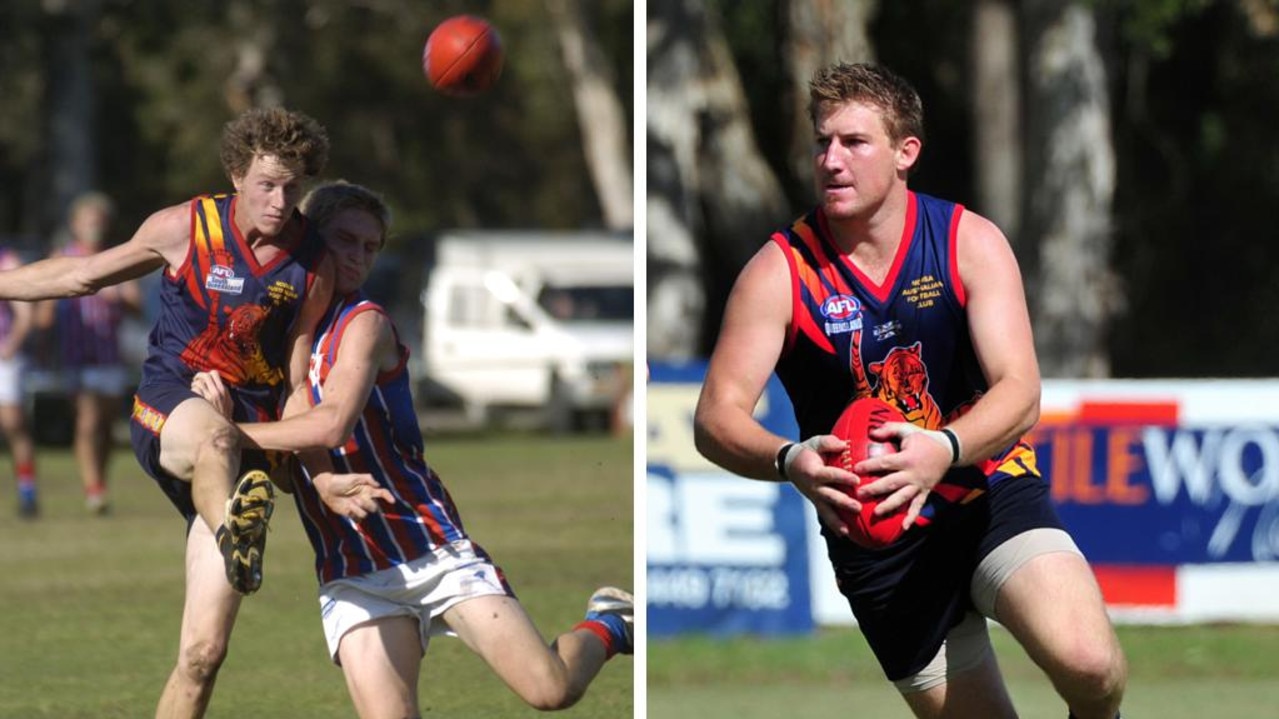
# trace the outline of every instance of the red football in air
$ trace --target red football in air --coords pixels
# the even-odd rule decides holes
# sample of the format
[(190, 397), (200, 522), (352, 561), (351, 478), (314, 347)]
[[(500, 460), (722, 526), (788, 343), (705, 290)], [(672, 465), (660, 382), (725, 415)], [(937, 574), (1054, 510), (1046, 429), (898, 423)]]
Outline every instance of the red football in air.
[[(874, 441), (869, 436), (870, 429), (888, 422), (906, 422), (905, 418), (897, 408), (877, 398), (860, 398), (849, 404), (835, 423), (830, 433), (848, 442), (848, 449), (841, 454), (827, 457), (827, 464), (849, 470), (864, 459), (898, 451), (894, 444)], [(851, 540), (864, 547), (874, 549), (883, 548), (898, 539), (903, 532), (902, 524), (908, 505), (889, 515), (877, 517), (872, 513), (879, 502), (877, 498), (861, 500), (863, 510), (858, 514), (839, 509), (839, 515), (849, 527)], [(864, 477), (862, 481), (867, 482), (874, 478)]]
[(467, 14), (445, 19), (429, 34), (423, 53), (423, 69), (431, 85), (444, 94), (459, 96), (475, 95), (491, 87), (501, 74), (505, 54), (498, 33), (485, 19)]

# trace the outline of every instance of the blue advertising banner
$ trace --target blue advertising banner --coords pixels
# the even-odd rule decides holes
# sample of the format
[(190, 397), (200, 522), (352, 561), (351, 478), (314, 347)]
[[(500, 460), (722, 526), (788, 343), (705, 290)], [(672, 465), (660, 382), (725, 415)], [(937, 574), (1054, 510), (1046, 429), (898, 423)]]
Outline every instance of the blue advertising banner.
[(1092, 425), (1086, 418), (1066, 424), (1045, 423), (1031, 436), (1042, 472), (1050, 482), (1055, 503), (1081, 548), (1093, 563), (1169, 565), (1272, 561), (1279, 555), (1279, 427), (1259, 424), (1220, 425), (1205, 428), (1182, 425)]
[[(692, 444), (692, 419), (706, 363), (652, 364), (648, 389), (647, 496), (647, 631), (651, 637), (686, 632), (717, 634), (747, 633), (768, 634), (807, 632), (813, 628), (806, 534), (807, 502), (788, 484), (748, 480), (728, 473), (699, 456)], [(781, 386), (773, 380), (756, 410), (763, 425), (783, 436), (794, 437), (798, 431)]]

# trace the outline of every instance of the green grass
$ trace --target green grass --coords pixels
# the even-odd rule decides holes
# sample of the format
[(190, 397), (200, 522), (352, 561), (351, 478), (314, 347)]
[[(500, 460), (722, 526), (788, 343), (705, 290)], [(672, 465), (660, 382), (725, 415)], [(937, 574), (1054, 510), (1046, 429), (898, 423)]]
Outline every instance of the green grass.
[[(113, 514), (106, 519), (86, 516), (74, 467), (66, 450), (43, 449), (38, 459), (43, 517), (31, 523), (14, 519), (11, 483), (0, 487), (0, 719), (150, 717), (176, 654), (183, 588), (183, 522), (151, 480), (140, 471), (126, 447), (112, 458)], [(600, 584), (633, 585), (632, 536), (632, 455), (629, 441), (599, 437), (556, 439), (531, 437), (428, 440), (427, 456), (448, 485), (474, 538), (494, 556), (547, 639), (579, 622), (589, 593)], [(245, 600), (208, 717), (351, 717), (353, 713), (340, 670), (329, 662), (321, 631), (311, 551), (289, 499), (274, 516), (262, 591)], [(534, 715), (456, 639), (436, 638), (426, 656), (420, 686), (424, 715), (443, 717), (509, 717)], [(612, 718), (632, 716), (634, 661), (624, 656), (607, 664), (585, 698), (567, 716)], [(8, 475), (8, 457), (0, 457), (0, 476)]]
[[(857, 629), (826, 629), (810, 637), (762, 640), (749, 638), (722, 640), (694, 637), (648, 642), (647, 703), (649, 716), (665, 719), (760, 719), (778, 717), (854, 716), (881, 719), (911, 716), (899, 696), (883, 676)], [(1119, 627), (1120, 638), (1130, 662), (1130, 679), (1124, 705), (1124, 716), (1187, 719), (1275, 716), (1279, 700), (1279, 627), (1223, 625), (1179, 627)], [(991, 638), (1022, 719), (1062, 719), (1067, 712), (1048, 682), (1006, 632), (995, 628)]]

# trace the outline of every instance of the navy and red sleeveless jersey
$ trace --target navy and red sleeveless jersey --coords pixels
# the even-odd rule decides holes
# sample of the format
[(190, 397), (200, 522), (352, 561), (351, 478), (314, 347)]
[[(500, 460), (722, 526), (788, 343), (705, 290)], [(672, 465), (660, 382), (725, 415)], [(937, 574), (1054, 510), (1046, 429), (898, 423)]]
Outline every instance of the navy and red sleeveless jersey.
[[(359, 523), (332, 513), (322, 502), (309, 481), (299, 482), (294, 496), (306, 533), (316, 554), (316, 570), (320, 584), (346, 577), (364, 574), (410, 562), (444, 545), (467, 538), (458, 510), (438, 475), (426, 464), (423, 454), (424, 444), (413, 401), (407, 365), (409, 351), (397, 338), (400, 361), (394, 369), (379, 374), (352, 435), (342, 447), (330, 451), (335, 473), (369, 473), (396, 498), (393, 505)], [(386, 314), (384, 309), (358, 292), (339, 300), (317, 327), (308, 376), (312, 407), (323, 401), (324, 383), (335, 362), (342, 337), (351, 320), (365, 311)]]
[[(874, 283), (834, 246), (820, 207), (771, 238), (783, 249), (790, 269), (793, 317), (776, 371), (789, 396), (803, 437), (829, 433), (845, 406), (855, 398), (873, 396), (896, 406), (911, 423), (930, 429), (940, 428), (967, 410), (987, 388), (968, 333), (963, 286), (958, 273), (955, 247), (958, 223), (964, 207), (912, 191), (901, 243), (883, 284)], [(1037, 474), (1034, 452), (1021, 440), (978, 467), (986, 480)], [(964, 501), (983, 484), (972, 472), (953, 470), (936, 490), (948, 501)]]
[(191, 201), (191, 246), (185, 263), (173, 273), (165, 273), (161, 286), (162, 310), (149, 339), (148, 356), (143, 367), (142, 386), (152, 382), (181, 382), (188, 386), (195, 372), (218, 370), (224, 381), (234, 387), (237, 404), (248, 409), (249, 416), (236, 415), (238, 420), (269, 419), (276, 415), (288, 360), (288, 338), (303, 302), (311, 288), (325, 247), (304, 217), (296, 213), (293, 222), (304, 222), (304, 232), (296, 233), (288, 246), (271, 261), (262, 266), (233, 222), (236, 197), (233, 193), (200, 196)]
[[(119, 331), (124, 315), (124, 307), (114, 288), (110, 288), (111, 292), (105, 291), (79, 297), (60, 300), (56, 306), (56, 323), (63, 368), (114, 366), (121, 363)], [(59, 250), (59, 256), (82, 257), (92, 253), (79, 244), (72, 243)]]

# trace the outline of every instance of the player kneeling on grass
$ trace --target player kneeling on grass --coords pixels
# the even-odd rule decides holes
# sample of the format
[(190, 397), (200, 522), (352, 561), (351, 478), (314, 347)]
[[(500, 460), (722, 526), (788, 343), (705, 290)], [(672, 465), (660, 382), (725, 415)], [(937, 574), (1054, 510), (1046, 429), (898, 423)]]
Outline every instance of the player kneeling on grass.
[[(390, 214), (380, 197), (358, 185), (335, 183), (315, 188), (302, 205), (331, 252), (337, 268), (336, 301), (315, 332), (309, 383), (309, 409), (300, 395), (291, 397), (282, 422), (239, 425), (248, 443), (258, 448), (299, 452), (305, 469), (294, 486), (294, 497), (316, 556), (322, 619), (331, 655), (343, 668), (351, 696), (361, 718), (418, 716), (417, 683), (422, 657), (430, 635), (451, 631), (462, 638), (524, 701), (539, 709), (559, 709), (574, 705), (610, 656), (632, 652), (633, 597), (614, 587), (597, 590), (588, 602), (586, 619), (548, 646), (494, 563), (466, 534), (460, 516), (441, 480), (423, 459), (423, 446), (406, 367), (408, 352), (383, 308), (367, 299), (360, 290), (385, 242)], [(308, 456), (329, 447), (333, 464), (370, 473), (375, 479), (325, 476), (312, 483)], [(225, 388), (216, 372), (196, 376), (192, 388), (218, 406), (228, 407)]]

